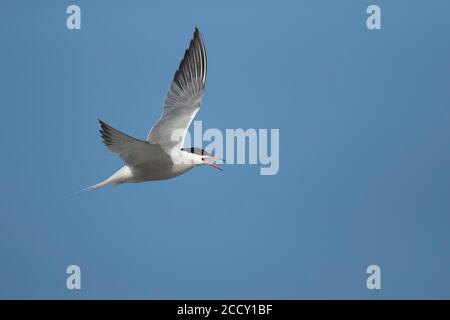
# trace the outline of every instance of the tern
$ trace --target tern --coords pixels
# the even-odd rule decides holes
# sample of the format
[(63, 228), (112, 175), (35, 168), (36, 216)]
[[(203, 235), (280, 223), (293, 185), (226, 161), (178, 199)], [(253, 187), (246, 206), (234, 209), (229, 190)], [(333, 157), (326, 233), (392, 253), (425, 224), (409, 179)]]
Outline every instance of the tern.
[[(223, 170), (211, 161), (223, 159), (215, 157), (203, 149), (194, 147), (188, 148), (183, 148), (186, 133), (193, 119), (199, 110), (204, 91), (207, 71), (207, 62), (205, 46), (200, 31), (195, 27), (195, 32), (188, 48), (175, 74), (164, 102), (162, 115), (150, 131), (146, 140), (140, 140), (125, 134), (99, 119), (101, 137), (107, 148), (121, 159), (125, 165), (110, 177), (99, 183), (89, 187), (83, 190), (96, 189), (111, 185), (169, 179), (180, 175), (199, 165), (207, 165), (219, 170)], [(174, 132), (178, 132), (174, 138)]]

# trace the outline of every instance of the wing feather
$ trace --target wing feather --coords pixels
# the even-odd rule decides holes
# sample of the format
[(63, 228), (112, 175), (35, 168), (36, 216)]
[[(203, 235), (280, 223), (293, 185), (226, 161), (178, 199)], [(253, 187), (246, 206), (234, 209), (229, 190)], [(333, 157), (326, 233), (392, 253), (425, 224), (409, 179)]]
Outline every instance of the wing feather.
[(128, 166), (134, 167), (145, 162), (161, 160), (166, 157), (169, 159), (168, 155), (163, 150), (159, 145), (140, 140), (127, 135), (116, 129), (99, 119), (101, 128), (100, 131), (103, 142), (110, 151), (118, 155), (124, 162)]
[[(177, 71), (176, 71), (172, 82), (164, 102), (163, 111), (160, 119), (153, 127), (150, 131), (147, 138), (148, 142), (160, 144), (169, 155), (173, 148), (181, 149), (188, 129), (200, 106), (204, 91), (206, 76), (207, 65), (206, 52), (200, 31), (196, 28), (188, 49), (186, 51)], [(176, 132), (177, 136), (171, 136)]]

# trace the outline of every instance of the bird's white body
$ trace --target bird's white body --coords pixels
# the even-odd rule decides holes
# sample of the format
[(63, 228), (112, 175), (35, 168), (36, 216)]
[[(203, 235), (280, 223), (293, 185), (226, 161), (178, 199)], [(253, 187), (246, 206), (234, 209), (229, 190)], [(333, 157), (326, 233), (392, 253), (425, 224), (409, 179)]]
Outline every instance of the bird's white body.
[(110, 177), (94, 186), (88, 187), (91, 189), (103, 187), (110, 185), (116, 185), (126, 183), (136, 183), (150, 181), (163, 180), (173, 178), (185, 173), (198, 165), (202, 165), (203, 162), (199, 156), (181, 150), (177, 158), (169, 160), (162, 154), (161, 160), (150, 160), (134, 167), (125, 165)]
[(204, 150), (197, 148), (183, 149), (184, 138), (191, 122), (199, 110), (206, 80), (206, 50), (200, 33), (196, 27), (193, 38), (176, 72), (164, 102), (163, 112), (159, 120), (150, 131), (145, 141), (134, 138), (123, 133), (100, 120), (102, 139), (107, 148), (120, 157), (126, 165), (107, 179), (86, 189), (94, 189), (111, 185), (169, 179), (180, 175), (199, 165), (205, 164), (220, 169), (214, 164), (205, 160), (215, 158)]

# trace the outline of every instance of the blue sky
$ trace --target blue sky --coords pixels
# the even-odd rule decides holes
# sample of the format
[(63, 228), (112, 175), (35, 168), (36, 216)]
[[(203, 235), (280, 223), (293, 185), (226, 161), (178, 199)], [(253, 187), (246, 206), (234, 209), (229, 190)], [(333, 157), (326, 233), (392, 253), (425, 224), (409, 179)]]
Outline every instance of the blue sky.
[[(206, 1), (11, 1), (0, 1), (0, 89), (2, 169), (0, 212), (0, 298), (124, 299), (309, 298), (371, 299), (412, 298), (450, 298), (450, 196), (450, 96), (449, 1), (232, 1), (221, 3)], [(276, 176), (261, 176), (257, 165), (226, 165), (223, 174), (208, 167), (197, 168), (173, 180), (116, 187), (77, 195), (78, 190), (106, 178), (123, 164), (100, 143), (97, 117), (132, 135), (143, 139), (160, 114), (163, 98), (196, 25), (202, 31), (208, 54), (208, 78), (202, 108), (197, 117), (205, 128), (278, 128), (280, 132), (280, 170)], [(77, 3), (82, 11), (82, 30), (69, 31), (66, 27), (66, 6)], [(74, 263), (82, 269), (82, 290), (67, 291), (65, 268)], [(382, 267), (382, 291), (366, 289), (366, 268), (373, 263)], [(378, 4), (382, 12), (382, 31), (369, 31), (366, 27), (367, 5)]]

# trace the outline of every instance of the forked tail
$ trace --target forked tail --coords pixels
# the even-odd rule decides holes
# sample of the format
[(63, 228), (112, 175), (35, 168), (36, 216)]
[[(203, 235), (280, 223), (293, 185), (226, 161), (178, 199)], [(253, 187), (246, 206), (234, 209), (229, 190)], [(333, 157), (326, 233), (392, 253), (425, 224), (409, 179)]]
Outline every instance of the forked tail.
[(110, 177), (107, 179), (97, 184), (88, 187), (81, 190), (79, 191), (82, 192), (97, 189), (112, 185), (123, 184), (121, 183), (129, 182), (132, 175), (130, 168), (128, 166), (124, 166)]
[(85, 188), (79, 191), (82, 192), (97, 189), (105, 187), (109, 185), (117, 184), (118, 183), (114, 183), (110, 181), (109, 182), (110, 178), (107, 179), (99, 183)]

